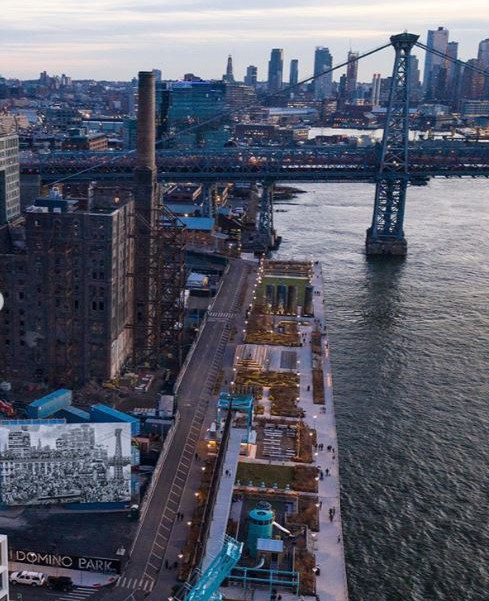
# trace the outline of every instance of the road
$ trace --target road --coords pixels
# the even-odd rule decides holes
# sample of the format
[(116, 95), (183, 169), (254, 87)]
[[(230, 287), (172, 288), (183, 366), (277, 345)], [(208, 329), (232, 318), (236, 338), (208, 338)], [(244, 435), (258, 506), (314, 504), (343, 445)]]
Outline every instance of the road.
[(46, 588), (41, 588), (22, 585), (10, 585), (9, 595), (11, 601), (83, 601), (91, 599), (95, 593), (93, 588), (83, 587), (75, 587), (73, 591), (67, 592), (52, 591)]
[[(211, 391), (220, 368), (228, 339), (235, 320), (241, 318), (242, 291), (253, 271), (250, 264), (239, 260), (232, 260), (223, 281), (189, 364), (178, 393), (178, 404), (180, 419), (176, 433), (159, 476), (150, 502), (134, 544), (131, 556), (124, 572), (117, 585), (110, 591), (101, 592), (100, 597), (108, 601), (135, 601), (146, 596), (158, 581), (170, 537), (196, 451), (196, 445), (201, 436), (201, 429), (208, 409), (211, 396)], [(160, 580), (167, 580), (163, 571)]]

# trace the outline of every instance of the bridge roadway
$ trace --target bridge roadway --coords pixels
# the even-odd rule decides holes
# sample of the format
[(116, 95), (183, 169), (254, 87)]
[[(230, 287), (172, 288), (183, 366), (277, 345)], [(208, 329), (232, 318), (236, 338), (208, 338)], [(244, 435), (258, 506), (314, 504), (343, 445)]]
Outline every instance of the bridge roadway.
[[(379, 146), (372, 146), (359, 148), (346, 145), (332, 145), (324, 147), (276, 148), (228, 148), (216, 151), (188, 151), (164, 150), (157, 153), (158, 179), (172, 182), (185, 181), (205, 182), (228, 181), (263, 181), (268, 179), (275, 181), (376, 181), (379, 159)], [(20, 159), (21, 176), (40, 175), (45, 184), (68, 178), (74, 181), (95, 179), (112, 181), (132, 178), (136, 155), (120, 152), (56, 152), (45, 155), (36, 155), (23, 152)], [(435, 176), (452, 177), (489, 177), (489, 143), (470, 143), (454, 141), (425, 141), (411, 144), (409, 158), (409, 179), (416, 181)]]
[[(175, 571), (169, 572), (163, 567), (164, 557), (176, 518), (176, 513), (181, 510), (181, 499), (187, 486), (192, 486), (187, 481), (191, 476), (197, 443), (201, 438), (202, 424), (209, 419), (209, 413), (215, 413), (215, 409), (209, 403), (215, 378), (220, 368), (224, 350), (234, 321), (240, 319), (242, 311), (242, 289), (257, 276), (250, 263), (233, 259), (212, 307), (212, 314), (224, 317), (207, 319), (178, 391), (179, 424), (161, 471), (158, 476), (154, 491), (136, 537), (130, 558), (120, 579), (114, 588), (101, 591), (92, 599), (108, 601), (137, 601), (146, 597), (153, 588), (156, 595), (161, 588), (167, 589), (168, 581), (174, 581)], [(200, 467), (196, 487), (200, 484)]]

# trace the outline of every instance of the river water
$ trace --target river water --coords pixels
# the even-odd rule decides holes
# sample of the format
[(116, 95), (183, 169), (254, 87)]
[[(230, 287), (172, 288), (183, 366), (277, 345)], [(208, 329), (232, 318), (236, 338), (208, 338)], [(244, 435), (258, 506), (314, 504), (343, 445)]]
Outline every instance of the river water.
[(275, 207), (287, 211), (275, 213), (275, 227), (283, 237), (279, 257), (317, 257), (323, 264), (340, 454), (343, 521), (350, 601), (488, 601), (489, 592), (489, 183), (482, 180), (433, 180), (428, 186), (409, 188), (405, 225), (409, 254), (405, 262), (367, 261), (364, 255), (364, 236), (371, 219), (374, 187), (367, 184), (299, 184), (308, 192)]

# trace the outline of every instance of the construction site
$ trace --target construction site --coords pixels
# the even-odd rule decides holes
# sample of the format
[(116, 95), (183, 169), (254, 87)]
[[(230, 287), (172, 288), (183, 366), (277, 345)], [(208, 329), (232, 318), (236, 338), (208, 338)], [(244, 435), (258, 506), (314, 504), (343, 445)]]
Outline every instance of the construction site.
[(162, 203), (162, 186), (156, 182), (154, 117), (155, 107), (154, 75), (142, 71), (139, 76), (139, 95), (137, 159), (132, 183), (106, 186), (95, 181), (82, 184), (60, 181), (46, 195), (38, 197), (18, 219), (3, 226), (0, 238), (0, 285), (6, 300), (0, 332), (0, 359), (3, 380), (48, 387), (65, 386), (79, 388), (88, 382), (102, 382), (116, 378), (124, 368), (144, 366), (153, 370), (169, 368), (176, 377), (182, 361), (183, 310), (183, 291), (185, 284), (185, 258), (184, 225)]

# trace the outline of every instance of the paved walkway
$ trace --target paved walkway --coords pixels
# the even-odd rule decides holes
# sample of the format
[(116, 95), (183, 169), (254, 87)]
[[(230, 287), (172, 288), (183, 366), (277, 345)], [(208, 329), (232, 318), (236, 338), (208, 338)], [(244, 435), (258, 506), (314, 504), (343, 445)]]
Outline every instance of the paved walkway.
[[(316, 591), (321, 601), (348, 601), (348, 596), (341, 521), (339, 469), (336, 427), (333, 402), (331, 367), (329, 356), (329, 347), (327, 339), (322, 290), (322, 277), (319, 265), (314, 265), (313, 285), (322, 292), (313, 296), (315, 317), (310, 326), (301, 327), (301, 332), (306, 335), (306, 340), (310, 341), (313, 328), (318, 325), (322, 333), (321, 342), (325, 398), (325, 412), (321, 405), (313, 403), (312, 368), (312, 352), (310, 343), (300, 348), (300, 404), (305, 411), (304, 423), (317, 430), (317, 443), (323, 445), (324, 450), (316, 452), (316, 465), (322, 470), (323, 478), (318, 481), (318, 493), (321, 504), (320, 516), (320, 531), (316, 537), (315, 548), (316, 561), (321, 570), (316, 579)], [(330, 520), (329, 509), (334, 510), (334, 518)], [(326, 477), (326, 470), (330, 472)]]

